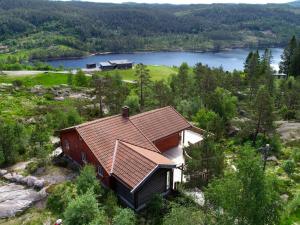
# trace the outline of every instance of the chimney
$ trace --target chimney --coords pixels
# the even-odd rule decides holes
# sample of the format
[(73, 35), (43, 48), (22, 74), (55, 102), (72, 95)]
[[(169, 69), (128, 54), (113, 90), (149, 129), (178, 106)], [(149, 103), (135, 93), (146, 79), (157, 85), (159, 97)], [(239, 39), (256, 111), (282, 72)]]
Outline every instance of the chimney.
[(122, 109), (122, 114), (123, 118), (128, 118), (129, 116), (129, 107), (128, 106), (124, 106)]

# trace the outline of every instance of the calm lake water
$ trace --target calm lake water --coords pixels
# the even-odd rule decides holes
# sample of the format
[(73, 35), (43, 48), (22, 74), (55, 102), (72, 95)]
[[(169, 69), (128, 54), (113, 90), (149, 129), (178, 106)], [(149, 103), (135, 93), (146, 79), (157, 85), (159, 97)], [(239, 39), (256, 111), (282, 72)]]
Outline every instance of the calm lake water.
[[(239, 70), (243, 69), (244, 62), (250, 50), (248, 49), (233, 49), (233, 50), (217, 52), (216, 53), (208, 52), (203, 53), (183, 52), (145, 52), (126, 54), (115, 54), (99, 55), (91, 56), (79, 59), (61, 60), (48, 61), (49, 64), (56, 67), (62, 65), (66, 68), (85, 68), (86, 64), (91, 63), (98, 63), (104, 61), (122, 59), (127, 59), (134, 62), (135, 64), (142, 63), (148, 65), (158, 65), (175, 66), (179, 66), (183, 62), (187, 62), (191, 67), (197, 63), (207, 64), (211, 67), (218, 67), (222, 66), (224, 70), (231, 71), (235, 69)], [(278, 66), (283, 49), (279, 48), (271, 48), (273, 57), (272, 62), (274, 69), (278, 70)], [(263, 53), (263, 50), (260, 50), (261, 54)]]

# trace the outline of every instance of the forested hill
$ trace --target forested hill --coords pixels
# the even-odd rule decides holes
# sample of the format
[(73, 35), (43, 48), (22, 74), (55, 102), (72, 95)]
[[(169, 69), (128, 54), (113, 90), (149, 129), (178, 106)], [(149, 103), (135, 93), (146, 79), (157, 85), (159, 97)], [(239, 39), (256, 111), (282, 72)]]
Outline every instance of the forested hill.
[(69, 2), (38, 0), (0, 0), (0, 45), (8, 46), (11, 52), (25, 50), (34, 58), (41, 58), (65, 56), (78, 56), (86, 53), (111, 51), (118, 52), (141, 50), (217, 50), (236, 47), (260, 47), (281, 46), (286, 44), (292, 35), (300, 36), (300, 8), (288, 4), (276, 5), (242, 5), (224, 4), (202, 5), (171, 5), (137, 4), (132, 3), (124, 4), (107, 4), (80, 2), (73, 1)]

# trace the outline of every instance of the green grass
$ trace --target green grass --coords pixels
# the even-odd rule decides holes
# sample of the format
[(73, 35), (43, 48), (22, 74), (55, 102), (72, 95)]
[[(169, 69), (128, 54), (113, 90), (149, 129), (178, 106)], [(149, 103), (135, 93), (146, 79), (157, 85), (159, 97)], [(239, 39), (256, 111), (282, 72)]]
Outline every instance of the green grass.
[[(0, 83), (11, 83), (15, 80), (21, 80), (26, 87), (32, 87), (36, 85), (42, 85), (46, 87), (51, 87), (57, 85), (63, 84), (67, 84), (68, 74), (50, 73), (46, 74), (42, 74), (25, 76), (16, 76), (0, 75)], [(177, 73), (177, 68), (170, 67), (164, 66), (151, 66), (146, 67), (149, 69), (151, 78), (153, 81), (156, 80), (166, 79), (172, 74)], [(131, 69), (127, 70), (116, 70), (99, 72), (99, 74), (112, 74), (119, 73), (122, 77), (123, 80), (129, 80), (131, 81), (136, 80), (135, 69)]]
[(1, 75), (0, 78), (0, 83), (11, 83), (15, 80), (21, 80), (26, 87), (32, 87), (36, 85), (42, 85), (46, 87), (51, 87), (57, 85), (63, 84), (67, 84), (67, 74), (47, 73), (49, 74), (44, 74), (25, 76), (13, 76)]
[[(151, 80), (155, 81), (156, 80), (166, 79), (172, 74), (173, 74), (177, 73), (178, 69), (173, 67), (148, 65), (147, 67), (149, 70), (151, 78)], [(105, 71), (98, 73), (101, 74), (113, 74), (118, 73), (121, 75), (123, 80), (128, 80), (132, 81), (137, 79), (135, 75), (135, 69), (132, 69), (128, 70), (121, 70)]]

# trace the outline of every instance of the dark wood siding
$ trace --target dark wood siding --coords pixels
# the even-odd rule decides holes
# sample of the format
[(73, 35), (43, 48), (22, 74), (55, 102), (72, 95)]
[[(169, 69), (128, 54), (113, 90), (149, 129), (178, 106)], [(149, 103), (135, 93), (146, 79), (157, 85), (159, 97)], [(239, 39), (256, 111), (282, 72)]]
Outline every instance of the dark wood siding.
[(158, 140), (154, 142), (155, 146), (162, 152), (166, 151), (170, 149), (179, 145), (181, 138), (180, 133), (176, 133), (174, 134), (169, 136), (165, 138)]
[[(137, 190), (136, 197), (137, 206), (139, 207), (148, 202), (155, 194), (159, 194), (163, 193), (167, 191), (166, 187), (167, 171), (173, 171), (170, 169), (159, 169), (150, 177), (149, 177), (147, 181), (143, 184), (139, 190)], [(171, 174), (170, 177), (172, 176)]]
[(134, 195), (135, 194), (131, 193), (131, 189), (130, 189), (122, 183), (115, 178), (113, 178), (113, 190), (122, 198), (123, 198), (127, 201), (134, 207)]
[[(70, 131), (61, 133), (61, 135), (60, 135), (62, 147), (64, 154), (68, 156), (80, 165), (83, 166), (84, 164), (81, 158), (81, 154), (83, 151), (86, 155), (86, 160), (88, 164), (91, 164), (95, 166), (96, 171), (97, 173), (97, 167), (101, 165), (98, 160), (86, 144), (80, 137), (80, 136), (76, 130), (72, 130)], [(103, 177), (98, 176), (98, 177), (106, 186), (110, 186), (110, 177), (108, 173), (104, 169), (104, 172)], [(69, 146), (69, 148), (67, 148), (66, 143), (67, 142)]]

